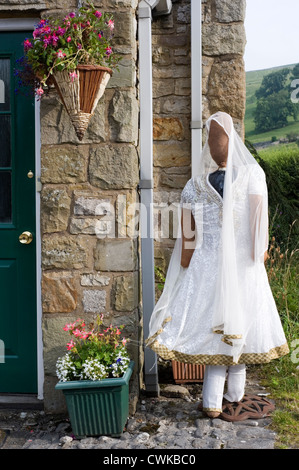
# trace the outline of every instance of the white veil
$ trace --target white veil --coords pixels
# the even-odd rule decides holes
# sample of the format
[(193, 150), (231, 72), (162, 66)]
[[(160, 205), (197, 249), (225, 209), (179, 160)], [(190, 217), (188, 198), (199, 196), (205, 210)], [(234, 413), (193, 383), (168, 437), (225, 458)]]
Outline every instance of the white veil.
[[(208, 137), (211, 121), (215, 120), (225, 131), (229, 138), (226, 171), (224, 182), (221, 237), (216, 291), (214, 295), (213, 318), (213, 332), (221, 334), (223, 341), (231, 346), (231, 354), (236, 362), (245, 343), (250, 320), (244, 316), (240, 295), (238, 271), (237, 267), (238, 249), (236, 242), (236, 230), (234, 222), (234, 214), (238, 210), (238, 206), (247, 212), (243, 218), (249, 224), (252, 246), (252, 263), (264, 263), (264, 254), (268, 247), (268, 202), (266, 181), (264, 172), (244, 144), (235, 129), (231, 116), (223, 112), (218, 112), (209, 117), (206, 123), (207, 138), (201, 154), (194, 179), (198, 176), (205, 176), (217, 170), (218, 166), (211, 156), (208, 141)], [(168, 308), (186, 270), (181, 265), (182, 241), (182, 232), (180, 212), (182, 208), (182, 203), (179, 210), (177, 238), (168, 268), (163, 291), (152, 313), (149, 328), (149, 336), (146, 343), (149, 347), (163, 329), (165, 323), (171, 319), (171, 313)], [(241, 204), (234, 189), (234, 182), (238, 178), (238, 185), (247, 184), (248, 205)], [(194, 221), (198, 224), (196, 216)], [(182, 317), (182, 328), (184, 320)]]

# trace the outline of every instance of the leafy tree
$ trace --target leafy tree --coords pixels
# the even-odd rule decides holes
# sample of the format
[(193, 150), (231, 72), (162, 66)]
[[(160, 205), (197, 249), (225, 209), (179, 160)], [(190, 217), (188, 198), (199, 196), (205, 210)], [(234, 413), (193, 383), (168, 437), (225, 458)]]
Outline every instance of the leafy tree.
[[(297, 120), (299, 111), (299, 106), (290, 99), (290, 90), (287, 84), (290, 74), (290, 70), (286, 68), (270, 73), (263, 78), (260, 88), (256, 91), (257, 105), (254, 114), (254, 119), (256, 130), (262, 132), (283, 127), (287, 125), (289, 116), (293, 117), (295, 121)], [(291, 72), (293, 76), (298, 73), (298, 79), (299, 77), (299, 64), (297, 64)]]
[(281, 90), (277, 93), (273, 93), (265, 98), (260, 98), (257, 103), (257, 106), (254, 113), (254, 120), (257, 130), (262, 132), (277, 128), (285, 127), (288, 123), (288, 116), (293, 115), (294, 111), (293, 104), (290, 99), (288, 90)]
[(289, 73), (289, 69), (284, 69), (270, 73), (264, 76), (260, 88), (256, 91), (256, 95), (257, 99), (264, 98), (275, 93), (277, 93), (285, 88), (287, 80)]
[(296, 64), (294, 68), (292, 70), (292, 75), (291, 79), (299, 79), (299, 63), (297, 64)]

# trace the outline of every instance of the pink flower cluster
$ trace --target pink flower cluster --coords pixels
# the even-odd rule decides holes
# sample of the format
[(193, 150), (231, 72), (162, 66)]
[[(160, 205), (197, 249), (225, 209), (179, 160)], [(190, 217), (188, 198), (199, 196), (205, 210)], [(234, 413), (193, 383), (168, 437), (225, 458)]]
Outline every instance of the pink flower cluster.
[[(64, 35), (66, 31), (66, 28), (63, 28), (59, 26), (57, 29), (52, 31), (50, 26), (47, 24), (47, 20), (41, 20), (33, 32), (33, 35), (34, 39), (40, 38), (43, 42), (43, 46), (45, 49), (50, 45), (56, 47), (60, 37)], [(30, 42), (31, 46), (32, 48), (32, 44)], [(26, 47), (30, 46), (28, 45), (28, 43)], [(24, 42), (24, 46), (25, 48), (25, 44)]]
[[(86, 331), (85, 326), (86, 326), (85, 321), (79, 318), (73, 323), (66, 324), (63, 330), (69, 332), (72, 338), (67, 344), (67, 349), (71, 350), (76, 347), (76, 340), (101, 341), (108, 343), (112, 341), (116, 349), (120, 343), (117, 337), (121, 334), (121, 330), (117, 327), (113, 327), (111, 323), (108, 328), (102, 330), (102, 333), (97, 329), (94, 328)], [(102, 313), (99, 318), (99, 326), (102, 325), (104, 315)], [(127, 341), (124, 337), (121, 342), (124, 347)]]
[(26, 51), (33, 47), (33, 46), (29, 39), (26, 39), (23, 44), (24, 46), (24, 50)]
[[(75, 338), (83, 340), (87, 339), (90, 335), (92, 335), (93, 331), (85, 331), (84, 326), (85, 328), (85, 324), (83, 319), (77, 319), (74, 323), (66, 324), (64, 328), (62, 329), (65, 331), (69, 331)], [(73, 339), (70, 339), (72, 340), (68, 343), (67, 344), (67, 349), (70, 350), (74, 348), (76, 344), (75, 343)]]
[[(80, 28), (83, 29), (90, 26), (91, 22), (87, 19), (86, 23), (82, 23), (70, 22), (76, 16), (74, 12), (72, 12), (66, 16), (63, 21), (64, 27), (58, 26), (52, 27), (49, 25), (48, 20), (42, 19), (36, 27), (33, 33), (33, 38), (42, 41), (43, 47), (45, 50), (50, 46), (57, 47), (60, 38), (67, 33), (66, 41), (69, 43), (72, 41), (71, 30), (72, 27), (75, 31)], [(25, 52), (32, 48), (33, 46), (32, 42), (28, 38), (24, 42), (24, 48)], [(114, 29), (114, 21), (110, 19), (106, 24), (112, 33)], [(96, 10), (94, 14), (96, 18), (101, 18), (102, 14), (100, 11)], [(112, 49), (110, 47), (106, 49), (106, 55), (110, 55), (112, 53)], [(98, 36), (100, 40), (102, 37), (102, 32), (98, 32)], [(77, 44), (78, 49), (82, 48), (82, 44)]]

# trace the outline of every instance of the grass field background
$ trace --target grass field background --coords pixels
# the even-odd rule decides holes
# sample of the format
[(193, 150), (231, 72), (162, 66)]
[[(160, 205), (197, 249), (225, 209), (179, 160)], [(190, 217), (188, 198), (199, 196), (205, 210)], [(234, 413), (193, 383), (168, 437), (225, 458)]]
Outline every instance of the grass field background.
[[(295, 133), (299, 133), (299, 122), (295, 122), (293, 118), (289, 118), (289, 124), (282, 128), (272, 130), (267, 132), (261, 133), (256, 132), (254, 123), (253, 116), (257, 101), (255, 95), (256, 90), (260, 87), (264, 76), (268, 74), (285, 68), (292, 69), (295, 64), (281, 66), (268, 69), (246, 72), (246, 110), (244, 123), (245, 125), (245, 132), (246, 138), (254, 144), (266, 141), (271, 141), (272, 137), (276, 137), (278, 140), (287, 136), (287, 134)], [(294, 90), (290, 87), (290, 93)]]

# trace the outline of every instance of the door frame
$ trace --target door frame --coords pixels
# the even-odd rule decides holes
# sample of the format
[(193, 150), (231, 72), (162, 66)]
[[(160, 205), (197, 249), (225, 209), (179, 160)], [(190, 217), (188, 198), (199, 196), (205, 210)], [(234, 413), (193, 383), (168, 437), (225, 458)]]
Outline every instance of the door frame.
[[(41, 214), (40, 207), (40, 195), (41, 185), (40, 181), (41, 167), (40, 149), (41, 145), (40, 118), (40, 102), (35, 98), (35, 167), (36, 189), (36, 244), (36, 299), (37, 310), (36, 314), (37, 328), (37, 378), (38, 386), (37, 397), (39, 400), (43, 400), (44, 371), (43, 356), (42, 329), (42, 311), (41, 288), (41, 279), (42, 275), (41, 264), (41, 242), (40, 219)], [(40, 21), (40, 18), (0, 18), (0, 32), (14, 32), (34, 30), (34, 26)]]

